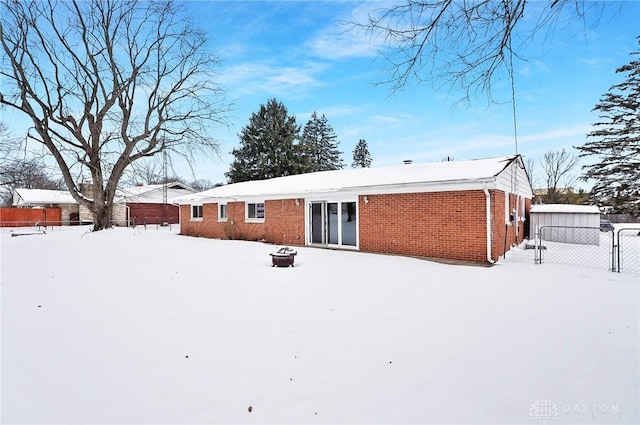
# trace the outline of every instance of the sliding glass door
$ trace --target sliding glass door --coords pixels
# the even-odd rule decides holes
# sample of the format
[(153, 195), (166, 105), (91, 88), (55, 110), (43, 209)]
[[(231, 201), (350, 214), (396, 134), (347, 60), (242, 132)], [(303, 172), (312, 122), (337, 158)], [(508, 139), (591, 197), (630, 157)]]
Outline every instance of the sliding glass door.
[(310, 221), (310, 240), (312, 244), (322, 245), (343, 246), (357, 247), (357, 219), (356, 202), (352, 201), (337, 202), (318, 201), (310, 203), (309, 213)]

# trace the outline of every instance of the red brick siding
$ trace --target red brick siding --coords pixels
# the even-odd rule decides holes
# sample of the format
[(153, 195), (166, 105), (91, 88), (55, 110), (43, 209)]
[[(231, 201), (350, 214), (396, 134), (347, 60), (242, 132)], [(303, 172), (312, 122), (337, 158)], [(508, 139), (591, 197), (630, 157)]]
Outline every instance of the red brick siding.
[(360, 196), (359, 202), (360, 232), (360, 250), (364, 251), (481, 262), (486, 262), (486, 200), (484, 192), (479, 191), (421, 193), (384, 195), (367, 195), (367, 203), (364, 202), (364, 196)]
[(185, 235), (224, 239), (261, 240), (277, 244), (298, 245), (304, 245), (304, 200), (300, 199), (297, 206), (295, 200), (274, 200), (265, 202), (265, 223), (245, 222), (245, 202), (228, 202), (227, 207), (227, 222), (218, 222), (218, 203), (203, 205), (203, 221), (191, 221), (190, 205), (181, 205), (181, 234)]
[[(479, 262), (487, 262), (486, 196), (483, 190), (474, 191), (371, 195), (359, 197), (359, 249), (363, 251)], [(190, 221), (190, 205), (181, 205), (181, 234), (186, 235), (225, 239), (265, 240), (272, 243), (291, 245), (305, 245), (304, 200), (286, 199), (265, 202), (265, 223), (245, 223), (245, 202), (228, 202), (227, 207), (228, 222), (217, 222), (218, 204), (204, 204), (202, 221)], [(508, 250), (514, 240), (514, 226), (505, 226), (505, 192), (490, 190), (490, 205), (492, 229), (491, 242), (491, 256), (495, 261), (504, 253), (506, 232)], [(524, 225), (520, 225), (519, 242), (524, 235)], [(526, 201), (526, 211), (530, 209), (530, 200)]]
[[(501, 256), (513, 246), (522, 242), (525, 236), (525, 228), (528, 227), (528, 222), (524, 222), (520, 221), (516, 227), (512, 221), (509, 225), (505, 225), (510, 218), (505, 212), (505, 198), (506, 194), (503, 192), (496, 192), (495, 201), (492, 208), (494, 217), (493, 221), (494, 233), (494, 238), (492, 247), (492, 251), (494, 259)], [(517, 201), (517, 196), (510, 193), (508, 211), (510, 215), (512, 209), (517, 208), (519, 216), (523, 215), (527, 218), (531, 205), (531, 199), (525, 199), (525, 212), (521, 211), (521, 205), (516, 205)], [(516, 229), (517, 227), (518, 233), (516, 238)]]
[(305, 242), (304, 199), (298, 199), (298, 206), (295, 199), (289, 199), (285, 200), (278, 200), (266, 201), (265, 206), (265, 224), (264, 228), (265, 234), (265, 239), (269, 242), (288, 245), (304, 245)]

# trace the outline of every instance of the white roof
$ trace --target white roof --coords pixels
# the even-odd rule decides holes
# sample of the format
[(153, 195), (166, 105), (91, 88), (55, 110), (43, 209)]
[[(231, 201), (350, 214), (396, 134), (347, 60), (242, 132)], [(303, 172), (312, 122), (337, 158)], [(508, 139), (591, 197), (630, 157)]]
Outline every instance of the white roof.
[(496, 177), (500, 173), (519, 156), (462, 161), (454, 161), (404, 165), (380, 168), (367, 168), (326, 171), (244, 182), (221, 186), (202, 192), (174, 199), (171, 202), (182, 204), (216, 199), (255, 198), (275, 199), (325, 193), (342, 192), (356, 189), (363, 194), (382, 189), (399, 188), (411, 190), (424, 190), (428, 187), (437, 185), (450, 187), (467, 183), (495, 183)]
[(32, 205), (55, 204), (73, 204), (77, 203), (69, 191), (38, 189), (20, 189), (16, 188), (14, 192), (13, 206)]
[[(78, 204), (69, 191), (36, 189), (15, 189), (13, 206), (21, 206), (55, 204)], [(164, 184), (157, 184), (155, 185), (137, 186), (118, 190), (116, 194), (116, 202), (145, 203), (163, 203), (163, 190)], [(188, 195), (196, 192), (194, 189), (187, 185), (178, 182), (174, 183), (167, 183), (167, 200), (175, 197)]]
[[(155, 185), (135, 186), (130, 188), (118, 189), (116, 197), (117, 195), (118, 200), (131, 203), (163, 203), (163, 189), (166, 184), (156, 184)], [(167, 199), (188, 195), (196, 192), (196, 190), (187, 185), (177, 182), (173, 183), (167, 183)]]
[(566, 204), (547, 204), (543, 205), (532, 205), (530, 212), (533, 213), (586, 213), (600, 214), (600, 209), (596, 206), (574, 205)]

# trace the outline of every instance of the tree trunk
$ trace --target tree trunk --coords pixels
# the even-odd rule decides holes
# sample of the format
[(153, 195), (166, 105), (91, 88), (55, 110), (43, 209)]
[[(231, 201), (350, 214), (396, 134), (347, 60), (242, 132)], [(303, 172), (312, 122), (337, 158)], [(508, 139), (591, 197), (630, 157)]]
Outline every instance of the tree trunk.
[(108, 205), (103, 203), (104, 204), (94, 204), (94, 210), (92, 211), (93, 215), (94, 223), (93, 231), (97, 231), (107, 229), (112, 227), (112, 205)]

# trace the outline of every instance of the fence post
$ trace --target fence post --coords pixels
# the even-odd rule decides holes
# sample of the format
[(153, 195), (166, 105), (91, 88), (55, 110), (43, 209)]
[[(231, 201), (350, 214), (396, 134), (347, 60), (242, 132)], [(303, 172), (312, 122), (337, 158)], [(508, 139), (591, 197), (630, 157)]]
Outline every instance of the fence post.
[(618, 258), (618, 263), (616, 268), (616, 247), (618, 247), (618, 251), (619, 249), (619, 243), (617, 246), (615, 242), (616, 238), (615, 232), (613, 229), (611, 232), (612, 244), (612, 256), (611, 261), (612, 265), (611, 270), (613, 272), (619, 271), (620, 266), (619, 262), (619, 250), (617, 256)]
[(541, 256), (539, 239), (540, 237), (540, 230), (539, 225), (536, 225), (536, 227), (534, 235), (534, 264), (541, 264)]

